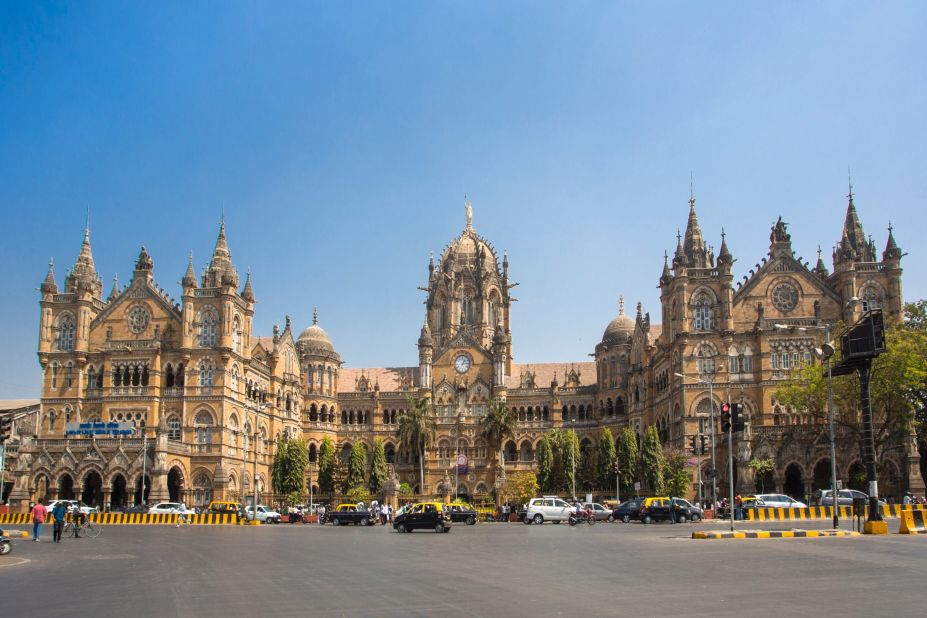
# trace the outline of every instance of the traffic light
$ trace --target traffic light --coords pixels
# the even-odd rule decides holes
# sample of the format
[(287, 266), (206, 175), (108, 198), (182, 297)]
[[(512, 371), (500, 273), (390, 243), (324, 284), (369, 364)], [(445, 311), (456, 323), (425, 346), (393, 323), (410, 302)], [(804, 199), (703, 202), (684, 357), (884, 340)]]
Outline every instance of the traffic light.
[(741, 404), (737, 403), (731, 403), (731, 419), (732, 431), (736, 432), (745, 431), (745, 421), (743, 415), (743, 410)]
[(699, 436), (701, 443), (701, 449), (699, 454), (704, 455), (707, 451), (707, 440), (708, 436), (702, 434)]
[(690, 449), (692, 453), (692, 454), (697, 455), (699, 454), (697, 443), (697, 436), (694, 435), (690, 437)]
[(730, 431), (731, 427), (731, 404), (726, 402), (721, 404), (721, 426), (722, 432), (726, 432)]
[(0, 417), (0, 443), (4, 442), (10, 438), (12, 430), (12, 421), (13, 423), (12, 414)]

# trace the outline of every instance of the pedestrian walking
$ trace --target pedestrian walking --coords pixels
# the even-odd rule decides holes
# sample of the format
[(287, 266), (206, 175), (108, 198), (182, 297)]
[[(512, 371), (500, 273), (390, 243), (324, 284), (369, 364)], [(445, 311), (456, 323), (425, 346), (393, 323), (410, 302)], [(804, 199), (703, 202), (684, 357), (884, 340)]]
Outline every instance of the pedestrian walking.
[(182, 502), (177, 510), (178, 512), (176, 526), (178, 529), (182, 523), (187, 524), (188, 522), (186, 518), (186, 510), (185, 503)]
[(53, 520), (53, 542), (60, 543), (67, 514), (67, 510), (63, 501), (58, 501), (52, 511)]
[(39, 499), (31, 511), (33, 526), (33, 540), (39, 543), (41, 530), (46, 518), (47, 510), (43, 503), (43, 499)]

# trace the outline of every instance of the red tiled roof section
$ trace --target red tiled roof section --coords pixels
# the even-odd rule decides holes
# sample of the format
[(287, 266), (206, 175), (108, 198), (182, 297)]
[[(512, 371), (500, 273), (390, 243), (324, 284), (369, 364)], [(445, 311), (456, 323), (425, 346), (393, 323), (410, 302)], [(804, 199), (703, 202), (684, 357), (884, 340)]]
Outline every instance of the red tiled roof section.
[(357, 380), (364, 376), (368, 379), (370, 384), (369, 389), (373, 390), (374, 385), (378, 382), (381, 392), (394, 392), (402, 390), (402, 376), (408, 376), (411, 380), (410, 388), (415, 389), (418, 384), (419, 367), (358, 368), (347, 368), (343, 367), (339, 370), (338, 381), (338, 392), (348, 393), (356, 391)]
[(273, 337), (255, 337), (254, 340), (255, 341), (254, 346), (255, 347), (260, 344), (266, 350), (271, 353), (274, 349)]
[(580, 362), (548, 363), (520, 364), (513, 364), (511, 374), (506, 380), (506, 386), (510, 389), (520, 388), (522, 373), (530, 372), (534, 374), (535, 388), (549, 388), (555, 374), (560, 387), (565, 386), (566, 377), (572, 369), (579, 374), (580, 386), (590, 386), (596, 384), (596, 369), (594, 361), (582, 361)]

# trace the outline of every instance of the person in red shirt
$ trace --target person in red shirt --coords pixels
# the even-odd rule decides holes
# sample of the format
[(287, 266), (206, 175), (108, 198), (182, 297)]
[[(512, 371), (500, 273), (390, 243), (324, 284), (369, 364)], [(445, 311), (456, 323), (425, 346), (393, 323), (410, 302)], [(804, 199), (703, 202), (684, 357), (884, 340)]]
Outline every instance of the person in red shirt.
[(40, 499), (31, 510), (33, 525), (33, 540), (37, 543), (40, 539), (40, 535), (41, 529), (44, 524), (46, 518), (47, 510), (43, 503), (44, 502)]

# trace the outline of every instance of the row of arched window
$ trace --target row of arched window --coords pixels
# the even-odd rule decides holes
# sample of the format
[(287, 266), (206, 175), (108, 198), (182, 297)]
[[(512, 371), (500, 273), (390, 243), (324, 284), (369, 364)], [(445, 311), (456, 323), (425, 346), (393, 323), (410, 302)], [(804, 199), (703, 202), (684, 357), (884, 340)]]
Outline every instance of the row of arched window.
[(114, 364), (112, 368), (113, 387), (130, 386), (148, 386), (149, 380), (149, 371), (147, 362), (140, 362), (136, 363)]

